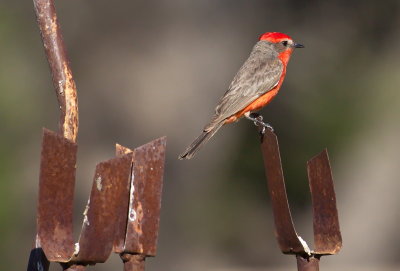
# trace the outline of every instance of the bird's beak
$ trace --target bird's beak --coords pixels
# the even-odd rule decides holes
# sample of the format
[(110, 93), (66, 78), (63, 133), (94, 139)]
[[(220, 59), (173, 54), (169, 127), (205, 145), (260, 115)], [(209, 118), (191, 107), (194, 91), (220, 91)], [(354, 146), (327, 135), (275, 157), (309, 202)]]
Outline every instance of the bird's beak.
[(294, 43), (293, 47), (294, 46), (296, 48), (304, 48), (305, 46), (301, 44), (297, 43)]

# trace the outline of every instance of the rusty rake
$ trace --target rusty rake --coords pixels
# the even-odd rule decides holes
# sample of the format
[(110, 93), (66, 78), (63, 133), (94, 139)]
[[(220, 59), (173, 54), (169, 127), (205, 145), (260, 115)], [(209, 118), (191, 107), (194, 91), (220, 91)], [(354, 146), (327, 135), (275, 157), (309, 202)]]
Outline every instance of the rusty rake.
[(313, 214), (314, 249), (310, 249), (305, 241), (296, 232), (292, 219), (287, 197), (280, 156), (279, 145), (276, 135), (267, 128), (265, 132), (261, 137), (261, 145), (269, 192), (271, 200), (275, 226), (276, 237), (281, 251), (285, 254), (292, 254), (296, 255), (298, 270), (303, 271), (310, 270), (319, 270), (319, 261), (322, 255), (332, 255), (338, 253), (342, 245), (342, 240), (339, 225), (338, 214), (336, 204), (336, 199), (328, 154), (326, 149), (307, 162), (307, 167), (308, 177), (312, 200)]
[(53, 0), (34, 0), (34, 7), (53, 81), (60, 109), (59, 134), (44, 128), (42, 145), (37, 218), (37, 233), (28, 264), (28, 271), (47, 271), (51, 262), (59, 262), (65, 270), (84, 270), (87, 265), (105, 262), (112, 251), (120, 254), (126, 271), (144, 270), (144, 261), (147, 256), (155, 256), (161, 203), (161, 195), (165, 158), (166, 137), (160, 138), (133, 150), (117, 145), (115, 158), (99, 163), (95, 169), (91, 193), (85, 211), (79, 241), (75, 243), (73, 237), (73, 200), (75, 181), (77, 146), (76, 141), (78, 130), (78, 114), (77, 93), (62, 37)]
[[(45, 261), (60, 262), (65, 270), (83, 270), (86, 265), (105, 262), (112, 251), (120, 254), (125, 263), (125, 270), (144, 270), (144, 259), (148, 256), (155, 256), (158, 231), (165, 153), (166, 137), (157, 139), (132, 151), (117, 144), (117, 157), (98, 164), (95, 171), (91, 194), (86, 207), (79, 241), (74, 244), (73, 235), (72, 210), (77, 146), (58, 134), (45, 129), (43, 139), (41, 161), (37, 226), (37, 238), (40, 242), (40, 250), (44, 252), (45, 257), (38, 257), (38, 247), (32, 251), (28, 270), (37, 270), (36, 266), (46, 266)], [(143, 269), (135, 269), (137, 264)], [(135, 257), (141, 260), (133, 261)]]

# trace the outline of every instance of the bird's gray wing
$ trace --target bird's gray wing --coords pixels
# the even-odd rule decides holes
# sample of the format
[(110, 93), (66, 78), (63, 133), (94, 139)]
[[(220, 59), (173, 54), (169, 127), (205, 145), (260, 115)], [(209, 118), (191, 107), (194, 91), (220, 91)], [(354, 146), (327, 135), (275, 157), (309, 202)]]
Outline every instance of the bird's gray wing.
[(283, 71), (283, 64), (276, 56), (268, 57), (254, 57), (250, 56), (237, 73), (225, 94), (224, 94), (215, 110), (215, 114), (210, 123), (205, 129), (233, 115), (248, 105), (262, 95), (274, 88), (278, 83)]

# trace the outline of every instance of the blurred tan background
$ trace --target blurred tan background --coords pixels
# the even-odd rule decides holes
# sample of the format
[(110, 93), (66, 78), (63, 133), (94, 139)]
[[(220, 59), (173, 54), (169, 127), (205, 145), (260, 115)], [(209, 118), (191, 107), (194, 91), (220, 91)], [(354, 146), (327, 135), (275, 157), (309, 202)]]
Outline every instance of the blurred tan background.
[[(311, 240), (310, 200), (306, 180), (305, 161), (326, 147), (329, 151), (337, 192), (344, 247), (338, 256), (321, 258), (321, 270), (400, 270), (400, 238), (397, 230), (400, 219), (400, 135), (400, 1), (301, 1), (297, 0), (271, 1), (252, 0), (160, 1), (56, 1), (65, 41), (78, 89), (80, 116), (79, 147), (75, 207), (75, 235), (79, 232), (84, 208), (90, 189), (95, 163), (113, 157), (114, 143), (118, 142), (133, 148), (163, 135), (168, 137), (158, 256), (147, 260), (147, 270), (195, 271), (200, 270), (296, 270), (294, 258), (280, 254), (273, 233), (273, 224), (257, 136), (253, 125), (246, 120), (222, 129), (192, 161), (178, 161), (177, 156), (198, 134), (209, 119), (218, 100), (249, 53), (259, 34), (271, 31), (285, 32), (307, 47), (295, 52), (289, 65), (286, 80), (279, 95), (262, 113), (279, 135), (288, 191), (298, 232), (306, 239)], [(35, 231), (35, 225), (41, 137), (41, 127), (56, 129), (59, 113), (31, 1), (0, 0), (0, 270), (25, 270)], [(108, 263), (89, 268), (89, 270), (123, 270), (118, 257), (114, 254)], [(59, 266), (53, 265), (51, 270), (60, 270)]]

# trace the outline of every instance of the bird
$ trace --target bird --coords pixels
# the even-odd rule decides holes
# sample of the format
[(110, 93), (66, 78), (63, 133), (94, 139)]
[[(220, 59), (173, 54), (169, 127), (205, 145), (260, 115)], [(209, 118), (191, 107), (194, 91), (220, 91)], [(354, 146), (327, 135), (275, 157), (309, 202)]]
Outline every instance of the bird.
[(260, 36), (247, 59), (234, 77), (227, 90), (221, 98), (215, 109), (215, 112), (209, 123), (205, 126), (202, 132), (184, 152), (178, 156), (179, 159), (191, 159), (204, 144), (224, 125), (238, 121), (243, 116), (252, 121), (257, 125), (263, 127), (263, 132), (266, 127), (273, 130), (270, 125), (262, 121), (262, 116), (255, 112), (270, 103), (272, 99), (276, 96), (285, 78), (287, 65), (292, 54), (295, 48), (304, 48), (304, 45), (294, 42), (292, 38), (284, 33), (276, 32), (266, 32)]

